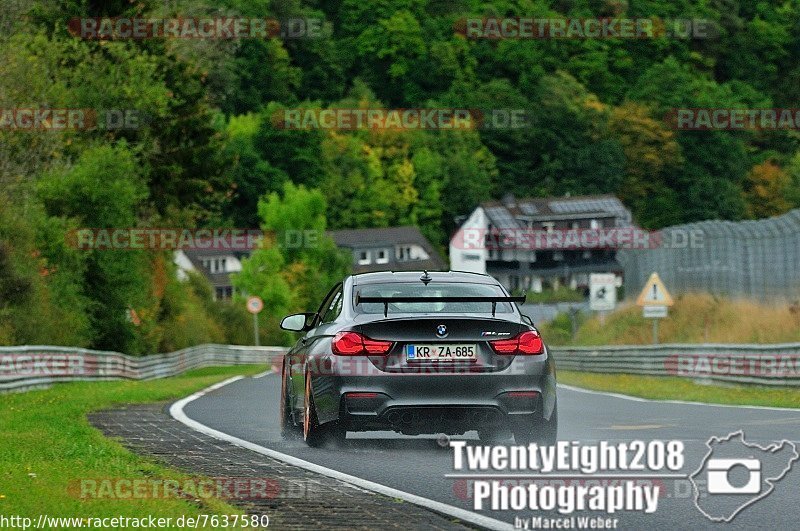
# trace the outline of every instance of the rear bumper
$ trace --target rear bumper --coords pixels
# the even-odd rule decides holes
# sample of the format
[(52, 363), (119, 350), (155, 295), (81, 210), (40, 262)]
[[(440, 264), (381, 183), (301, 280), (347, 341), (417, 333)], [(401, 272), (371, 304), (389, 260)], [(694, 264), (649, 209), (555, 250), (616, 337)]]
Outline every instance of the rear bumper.
[(351, 431), (390, 429), (407, 433), (459, 433), (481, 427), (496, 427), (512, 418), (536, 417), (549, 419), (555, 403), (555, 371), (551, 357), (546, 353), (539, 356), (517, 356), (506, 369), (494, 372), (476, 373), (467, 371), (407, 373), (384, 373), (376, 371), (352, 371), (352, 361), (333, 355), (327, 361), (332, 369), (325, 374), (312, 375), (312, 386), (320, 422), (343, 421)]

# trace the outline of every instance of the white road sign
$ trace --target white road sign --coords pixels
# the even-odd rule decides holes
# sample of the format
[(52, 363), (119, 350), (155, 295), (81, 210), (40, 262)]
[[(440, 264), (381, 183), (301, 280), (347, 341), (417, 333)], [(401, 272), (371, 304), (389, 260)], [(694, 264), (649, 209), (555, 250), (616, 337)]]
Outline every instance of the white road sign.
[(649, 306), (643, 306), (643, 318), (666, 318), (668, 314), (668, 307), (663, 305), (661, 306)]
[(590, 286), (590, 309), (594, 311), (613, 311), (616, 304), (616, 287), (617, 281), (616, 276), (612, 273), (592, 273), (589, 280)]

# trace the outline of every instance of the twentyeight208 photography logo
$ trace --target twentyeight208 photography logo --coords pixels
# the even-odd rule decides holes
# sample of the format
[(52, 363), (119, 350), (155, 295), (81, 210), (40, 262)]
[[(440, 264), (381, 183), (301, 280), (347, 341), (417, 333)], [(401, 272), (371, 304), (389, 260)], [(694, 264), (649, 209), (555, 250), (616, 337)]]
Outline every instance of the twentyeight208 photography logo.
[(694, 488), (694, 502), (697, 507), (706, 517), (715, 522), (729, 522), (744, 509), (769, 495), (775, 489), (775, 483), (785, 477), (800, 456), (794, 443), (788, 440), (762, 447), (745, 441), (744, 434), (741, 430), (732, 433), (723, 438), (712, 437), (706, 444), (709, 449), (700, 466), (689, 478)]

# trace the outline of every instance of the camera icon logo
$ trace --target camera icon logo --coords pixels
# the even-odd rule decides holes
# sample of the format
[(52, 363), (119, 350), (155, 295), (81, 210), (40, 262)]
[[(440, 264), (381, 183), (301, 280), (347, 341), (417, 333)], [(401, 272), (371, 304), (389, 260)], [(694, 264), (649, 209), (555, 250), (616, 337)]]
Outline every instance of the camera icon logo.
[[(761, 463), (758, 459), (750, 458), (744, 458), (740, 459), (709, 459), (707, 463), (707, 492), (710, 494), (758, 494), (761, 490)], [(736, 487), (731, 479), (731, 473), (741, 466), (749, 472), (749, 477), (746, 483)]]
[(722, 437), (713, 436), (706, 442), (707, 452), (697, 470), (688, 476), (694, 491), (694, 502), (699, 511), (710, 520), (716, 522), (730, 522), (739, 513), (768, 495), (776, 488), (776, 484), (789, 472), (795, 462), (800, 460), (800, 453), (794, 443), (786, 439), (763, 446), (746, 440), (743, 432), (739, 430)]

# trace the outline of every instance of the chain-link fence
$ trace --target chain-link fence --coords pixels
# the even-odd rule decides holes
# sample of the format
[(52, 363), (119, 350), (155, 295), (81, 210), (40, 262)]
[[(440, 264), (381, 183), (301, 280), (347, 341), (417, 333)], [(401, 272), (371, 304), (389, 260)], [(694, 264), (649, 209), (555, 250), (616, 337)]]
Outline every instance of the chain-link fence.
[(663, 230), (663, 247), (643, 250), (620, 250), (616, 256), (624, 268), (627, 297), (635, 297), (652, 272), (658, 272), (671, 293), (704, 292), (732, 297), (741, 297), (763, 300), (785, 299), (794, 301), (800, 298), (800, 208), (783, 215), (765, 220), (736, 222), (724, 221), (706, 221), (671, 227)]

